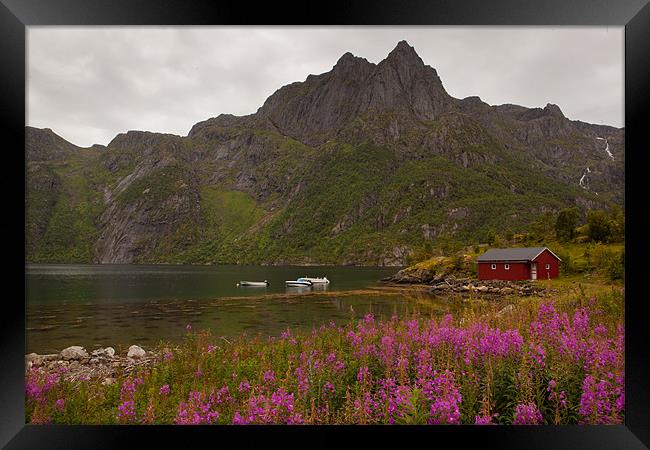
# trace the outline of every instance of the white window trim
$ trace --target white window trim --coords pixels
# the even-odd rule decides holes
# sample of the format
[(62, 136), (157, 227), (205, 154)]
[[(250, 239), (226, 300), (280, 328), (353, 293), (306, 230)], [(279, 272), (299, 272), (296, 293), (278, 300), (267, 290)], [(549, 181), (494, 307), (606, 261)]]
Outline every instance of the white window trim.
[(550, 270), (550, 264), (548, 263), (545, 264), (545, 269), (548, 270)]
[(504, 264), (504, 269), (506, 270), (510, 270), (510, 264)]
[(496, 264), (492, 263), (494, 264), (491, 264), (491, 268), (492, 270), (496, 270)]

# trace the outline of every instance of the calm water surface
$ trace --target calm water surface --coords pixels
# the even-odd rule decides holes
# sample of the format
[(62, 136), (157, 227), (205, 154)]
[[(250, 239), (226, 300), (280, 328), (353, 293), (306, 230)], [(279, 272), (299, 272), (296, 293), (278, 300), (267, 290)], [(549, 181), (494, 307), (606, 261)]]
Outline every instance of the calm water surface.
[[(405, 296), (385, 295), (349, 295), (350, 291), (378, 287), (380, 279), (395, 272), (395, 268), (261, 266), (171, 266), (149, 265), (33, 265), (26, 265), (27, 283), (27, 352), (48, 353), (57, 352), (70, 345), (81, 345), (89, 349), (111, 345), (119, 351), (134, 343), (148, 348), (162, 341), (180, 342), (185, 334), (185, 327), (189, 322), (195, 329), (210, 329), (215, 335), (229, 337), (245, 334), (277, 335), (288, 327), (308, 330), (330, 321), (345, 323), (352, 317), (360, 317), (369, 312), (381, 317), (400, 316), (418, 311), (443, 313), (449, 310), (448, 305), (434, 305)], [(276, 297), (267, 294), (314, 292), (312, 289), (286, 288), (283, 282), (302, 276), (314, 277), (327, 276), (331, 282), (323, 295)], [(267, 279), (270, 284), (267, 288), (236, 287), (240, 280), (259, 281)]]

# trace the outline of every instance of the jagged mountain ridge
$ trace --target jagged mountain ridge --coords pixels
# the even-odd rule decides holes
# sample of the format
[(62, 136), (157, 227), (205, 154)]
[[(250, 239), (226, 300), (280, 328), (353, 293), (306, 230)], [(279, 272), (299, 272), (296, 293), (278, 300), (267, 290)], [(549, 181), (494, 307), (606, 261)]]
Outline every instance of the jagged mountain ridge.
[[(27, 256), (29, 261), (123, 263), (142, 262), (233, 263), (298, 263), (403, 264), (408, 254), (445, 236), (473, 242), (482, 238), (488, 229), (520, 231), (542, 212), (572, 205), (585, 209), (623, 201), (624, 163), (624, 130), (566, 119), (556, 104), (534, 109), (513, 105), (490, 106), (476, 97), (455, 99), (446, 92), (436, 71), (427, 65), (404, 40), (378, 65), (346, 52), (331, 71), (282, 87), (267, 99), (255, 114), (239, 117), (225, 114), (196, 124), (185, 137), (137, 131), (119, 134), (107, 146), (84, 149), (71, 145), (50, 131), (27, 127)], [(580, 178), (589, 166), (588, 178)]]

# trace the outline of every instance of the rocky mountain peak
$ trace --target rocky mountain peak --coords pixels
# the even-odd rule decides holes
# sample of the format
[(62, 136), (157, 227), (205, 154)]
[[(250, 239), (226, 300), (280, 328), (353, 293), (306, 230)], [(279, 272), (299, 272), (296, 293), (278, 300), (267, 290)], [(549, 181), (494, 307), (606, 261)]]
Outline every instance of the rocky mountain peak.
[(27, 126), (25, 135), (26, 143), (26, 155), (28, 160), (36, 161), (37, 160), (58, 160), (66, 158), (71, 153), (80, 148), (70, 143), (55, 133), (49, 128), (45, 128), (41, 129), (33, 127)]
[(336, 75), (353, 76), (357, 78), (364, 78), (370, 70), (375, 67), (375, 64), (370, 63), (364, 58), (358, 57), (349, 52), (345, 52), (339, 59), (333, 68), (331, 74)]
[(550, 115), (561, 118), (565, 118), (565, 117), (558, 105), (549, 103), (542, 109), (549, 115)]
[(269, 121), (282, 133), (309, 145), (317, 145), (334, 136), (357, 117), (365, 115), (371, 110), (375, 114), (386, 111), (399, 111), (403, 117), (411, 117), (417, 120), (428, 120), (450, 109), (453, 100), (444, 89), (435, 69), (425, 65), (412, 46), (401, 40), (380, 64), (374, 64), (349, 52), (344, 53), (330, 72), (309, 77), (303, 82), (292, 83), (283, 87), (269, 97), (257, 113), (259, 117)]
[(343, 65), (347, 65), (348, 64), (353, 63), (356, 58), (351, 52), (346, 52), (340, 57), (335, 66)]
[(396, 46), (388, 55), (385, 60), (393, 63), (394, 64), (404, 64), (411, 65), (424, 66), (424, 63), (413, 47), (409, 45), (407, 41), (401, 40)]

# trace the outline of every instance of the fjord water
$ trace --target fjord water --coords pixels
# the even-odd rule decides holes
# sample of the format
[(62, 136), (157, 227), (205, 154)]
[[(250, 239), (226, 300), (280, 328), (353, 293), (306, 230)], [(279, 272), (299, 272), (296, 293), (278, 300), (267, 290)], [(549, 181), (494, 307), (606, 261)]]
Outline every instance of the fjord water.
[[(380, 286), (379, 280), (395, 272), (396, 268), (297, 266), (182, 266), (160, 265), (33, 265), (26, 266), (27, 282), (27, 352), (52, 353), (71, 345), (81, 345), (90, 350), (102, 346), (114, 346), (117, 350), (136, 344), (147, 348), (161, 341), (179, 342), (183, 337), (187, 323), (195, 329), (209, 329), (217, 336), (231, 337), (241, 335), (278, 335), (288, 327), (308, 330), (331, 321), (340, 324), (370, 312), (388, 318), (394, 314), (401, 316), (421, 307), (404, 296), (368, 294), (350, 295), (350, 291)], [(284, 281), (304, 276), (313, 277), (327, 276), (331, 282), (322, 295), (288, 296), (278, 294), (309, 292), (295, 288), (286, 288)], [(267, 288), (237, 287), (239, 280), (260, 281), (267, 279), (270, 283)]]

